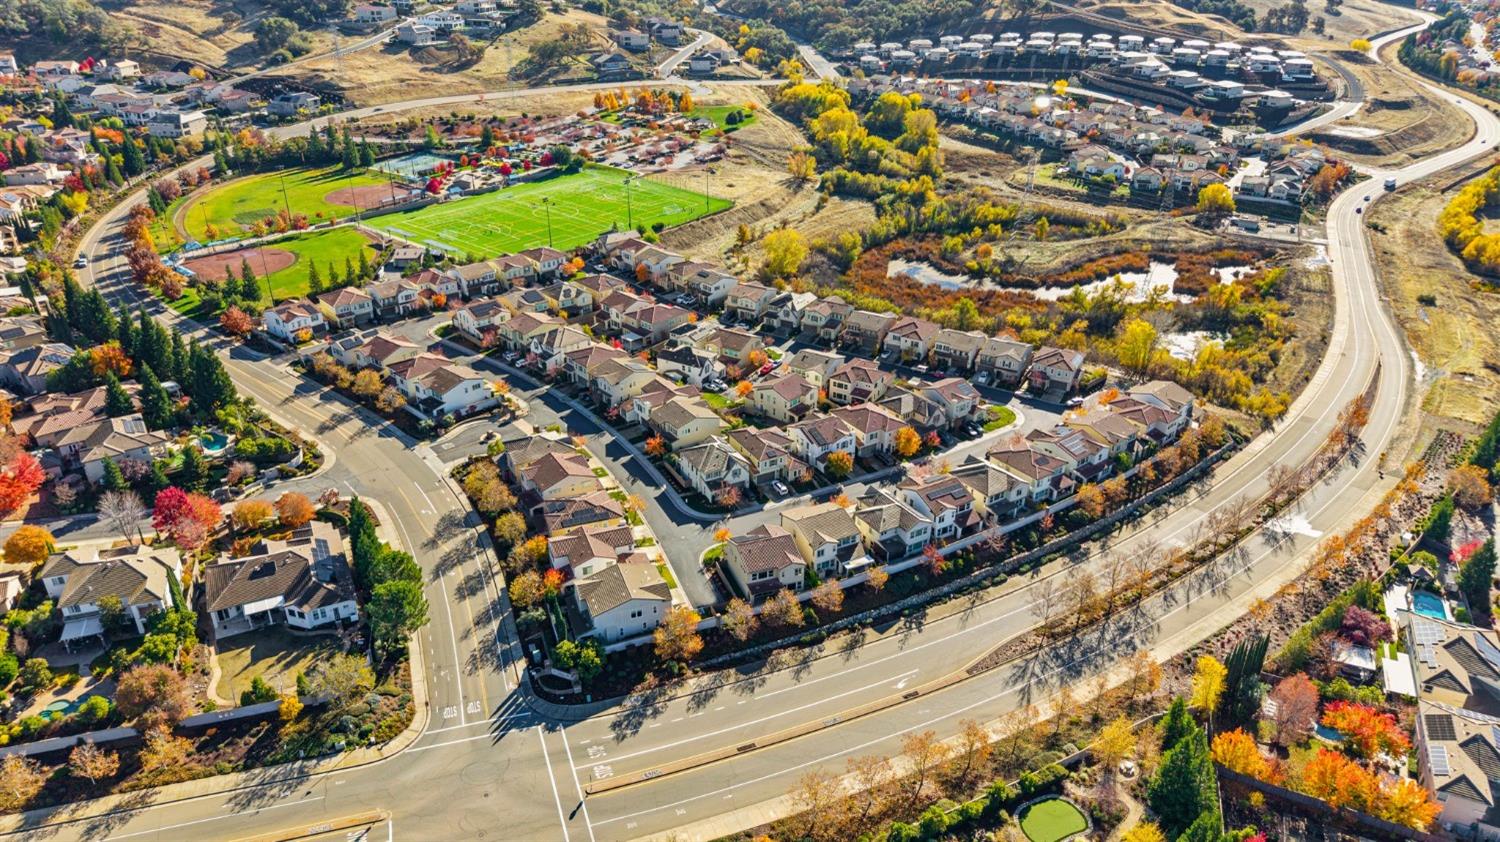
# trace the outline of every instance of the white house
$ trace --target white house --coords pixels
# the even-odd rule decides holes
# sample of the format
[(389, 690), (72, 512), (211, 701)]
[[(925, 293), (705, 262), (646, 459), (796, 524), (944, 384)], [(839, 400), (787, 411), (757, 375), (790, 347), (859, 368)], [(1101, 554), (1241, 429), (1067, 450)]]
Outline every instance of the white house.
[(293, 299), (266, 310), (262, 314), (263, 326), (267, 333), (286, 342), (293, 343), (300, 341), (298, 335), (305, 330), (311, 335), (326, 329), (327, 324), (321, 312), (311, 304), (301, 299)]
[(659, 625), (671, 606), (671, 589), (653, 563), (643, 557), (633, 557), (606, 567), (588, 577), (573, 581), (573, 592), (579, 611), (593, 625), (590, 633), (607, 643), (649, 633)]
[(127, 636), (142, 635), (147, 631), (146, 622), (151, 615), (171, 605), (170, 577), (181, 576), (181, 558), (175, 549), (139, 545), (107, 550), (75, 550), (54, 554), (46, 560), (37, 575), (61, 615), (64, 624), (60, 640), (69, 648), (78, 643), (106, 636), (99, 601), (105, 597), (118, 598), (129, 622)]
[(359, 612), (343, 539), (335, 525), (322, 521), (312, 521), (285, 539), (264, 539), (253, 547), (250, 555), (209, 564), (202, 572), (201, 605), (210, 617), (216, 640), (255, 629), (282, 624), (305, 630), (357, 621)]

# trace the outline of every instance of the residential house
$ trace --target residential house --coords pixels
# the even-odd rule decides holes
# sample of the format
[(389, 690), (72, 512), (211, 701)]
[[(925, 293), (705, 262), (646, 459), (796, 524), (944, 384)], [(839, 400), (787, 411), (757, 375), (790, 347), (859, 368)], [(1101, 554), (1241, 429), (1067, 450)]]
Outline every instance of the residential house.
[(678, 451), (707, 440), (721, 432), (726, 425), (722, 418), (697, 397), (679, 396), (671, 399), (652, 411), (648, 419), (648, 425), (663, 437), (672, 451)]
[(840, 299), (827, 297), (819, 299), (810, 305), (803, 311), (801, 329), (803, 335), (808, 338), (831, 346), (839, 340), (843, 332), (846, 320), (854, 311), (853, 306)]
[(1084, 368), (1084, 355), (1081, 351), (1042, 346), (1034, 353), (1029, 370), (1029, 389), (1035, 394), (1056, 399), (1071, 395), (1078, 387)]
[(542, 501), (537, 511), (537, 517), (543, 527), (543, 534), (554, 536), (578, 527), (593, 525), (604, 526), (616, 526), (626, 523), (624, 503), (616, 499), (607, 491), (599, 490), (582, 497)]
[(870, 560), (861, 542), (861, 533), (849, 511), (832, 501), (782, 511), (781, 526), (791, 534), (805, 562), (823, 577), (843, 577), (868, 565)]
[(888, 353), (893, 352), (899, 355), (903, 361), (924, 363), (928, 358), (932, 343), (941, 329), (938, 325), (932, 322), (912, 316), (904, 316), (896, 319), (891, 323), (884, 339), (883, 348)]
[(789, 481), (800, 475), (805, 466), (794, 456), (796, 445), (784, 432), (776, 428), (765, 428), (759, 429), (744, 427), (729, 432), (726, 437), (730, 445), (747, 459), (751, 482), (758, 486), (768, 484), (774, 481)]
[(869, 402), (863, 402), (834, 410), (830, 415), (844, 424), (854, 435), (854, 455), (862, 458), (891, 456), (895, 451), (895, 433), (906, 425), (905, 421), (887, 409)]
[(605, 363), (628, 360), (631, 356), (625, 351), (594, 343), (586, 347), (568, 352), (564, 357), (563, 372), (569, 381), (579, 386), (591, 388), (594, 377)]
[(423, 353), (422, 347), (401, 337), (388, 335), (370, 329), (350, 342), (336, 343), (331, 354), (340, 362), (355, 369), (370, 368), (385, 370), (403, 361)]
[(845, 363), (845, 357), (841, 354), (808, 348), (798, 351), (783, 362), (783, 366), (788, 372), (801, 376), (821, 390), (827, 385), (828, 378)]
[(76, 549), (52, 554), (42, 565), (37, 575), (64, 622), (59, 640), (70, 650), (81, 643), (103, 640), (106, 635), (100, 601), (108, 596), (118, 599), (126, 617), (126, 636), (145, 635), (150, 615), (169, 608), (171, 601), (170, 577), (181, 577), (181, 558), (175, 548), (142, 545), (110, 549)]
[(607, 80), (623, 78), (630, 73), (632, 69), (629, 58), (619, 51), (610, 51), (597, 54), (590, 58), (590, 62), (600, 80)]
[(642, 556), (608, 566), (591, 576), (574, 581), (572, 588), (579, 612), (591, 626), (591, 634), (608, 643), (650, 633), (659, 625), (671, 606), (670, 588), (654, 564)]
[(452, 321), (454, 328), (481, 348), (492, 348), (499, 342), (498, 325), (511, 317), (511, 311), (496, 298), (484, 298), (470, 303), (454, 311)]
[(972, 495), (974, 508), (986, 522), (1007, 519), (1013, 516), (1020, 502), (1016, 491), (1018, 484), (1013, 477), (987, 461), (975, 457), (971, 457), (962, 464), (951, 470), (950, 475), (966, 486)]
[(523, 312), (501, 321), (494, 326), (501, 343), (508, 349), (523, 352), (529, 351), (532, 341), (546, 333), (563, 325), (560, 320), (545, 314)]
[(319, 294), (316, 299), (320, 304), (330, 309), (334, 315), (334, 319), (340, 328), (346, 328), (368, 322), (373, 318), (374, 310), (373, 299), (369, 293), (359, 287), (344, 287)]
[(263, 327), (267, 333), (285, 342), (294, 344), (309, 339), (317, 333), (326, 331), (327, 324), (322, 313), (313, 305), (303, 299), (292, 299), (267, 309), (262, 314)]
[(826, 468), (827, 457), (834, 452), (843, 452), (853, 456), (856, 450), (856, 435), (840, 418), (829, 415), (818, 415), (788, 426), (787, 433), (792, 442), (794, 454), (806, 464)]
[(768, 312), (772, 300), (777, 297), (777, 290), (754, 282), (741, 282), (727, 292), (724, 315), (746, 324), (758, 324)]
[(564, 366), (566, 353), (594, 345), (593, 340), (580, 329), (570, 326), (562, 326), (553, 328), (532, 339), (528, 354), (527, 360), (549, 376), (556, 373)]
[(202, 570), (201, 609), (209, 616), (216, 640), (268, 626), (281, 624), (304, 630), (356, 623), (359, 617), (354, 585), (342, 535), (333, 524), (315, 520), (297, 529), (287, 539), (265, 539), (256, 544), (249, 555), (209, 564)]
[(979, 351), (983, 348), (989, 338), (977, 331), (961, 331), (945, 328), (939, 330), (932, 341), (932, 358), (934, 366), (940, 369), (960, 373), (974, 370)]
[(516, 255), (530, 262), (534, 276), (537, 280), (554, 280), (560, 274), (562, 267), (569, 259), (566, 253), (547, 246), (539, 246), (524, 250)]
[(840, 341), (847, 347), (857, 349), (867, 355), (873, 355), (881, 348), (890, 329), (897, 319), (897, 315), (855, 309), (844, 321), (844, 327)]
[[(543, 457), (550, 455), (565, 457), (581, 456), (573, 445), (559, 432), (526, 436), (504, 441), (505, 449), (496, 461), (503, 474), (511, 478), (513, 482), (520, 484), (524, 472)], [(578, 499), (559, 495), (549, 499)]]
[(4, 185), (9, 186), (40, 185), (51, 185), (61, 183), (69, 173), (48, 160), (40, 162), (15, 166), (3, 172)]
[(533, 511), (544, 501), (579, 497), (601, 490), (603, 486), (591, 468), (588, 458), (575, 452), (563, 454), (550, 452), (542, 455), (528, 465), (521, 469), (517, 477), (522, 499), (529, 511)]
[(659, 373), (669, 376), (675, 374), (681, 377), (682, 381), (700, 389), (704, 386), (705, 381), (713, 379), (721, 368), (712, 354), (685, 345), (674, 348), (666, 348), (657, 353), (655, 363)]
[(995, 383), (1014, 386), (1022, 382), (1030, 367), (1034, 351), (1030, 344), (1003, 337), (987, 337), (977, 353), (975, 366), (979, 373), (990, 372), (989, 380)]
[(405, 279), (394, 279), (371, 284), (367, 289), (372, 298), (373, 310), (376, 318), (384, 319), (403, 316), (411, 312), (419, 306), (420, 287)]
[(391, 366), (388, 370), (394, 384), (407, 400), (406, 409), (421, 418), (434, 421), (441, 419), (459, 419), (496, 406), (500, 400), (489, 380), (470, 366), (433, 354), (422, 354)]
[(632, 528), (627, 525), (588, 525), (575, 528), (548, 540), (549, 561), (553, 569), (571, 568), (574, 578), (589, 576), (607, 566), (614, 564), (634, 551), (634, 537)]
[(1063, 426), (1081, 433), (1106, 451), (1108, 457), (1125, 454), (1133, 458), (1136, 447), (1141, 437), (1142, 429), (1134, 422), (1104, 406), (1097, 406), (1081, 412), (1070, 414), (1063, 419)]
[(267, 102), (267, 113), (276, 117), (294, 117), (300, 114), (316, 112), (322, 102), (319, 97), (310, 93), (298, 91), (291, 91), (278, 94)]
[(801, 292), (783, 291), (773, 297), (767, 307), (763, 322), (766, 327), (779, 335), (788, 336), (800, 332), (802, 316), (806, 309), (817, 301), (817, 296), (809, 292)]
[(0, 383), (22, 395), (34, 395), (47, 391), (47, 374), (66, 365), (76, 352), (70, 345), (49, 342), (21, 348), (0, 351)]
[(165, 457), (172, 437), (165, 432), (148, 430), (140, 413), (102, 419), (75, 427), (57, 441), (57, 447), (66, 464), (77, 465), (92, 484), (100, 484), (104, 481), (107, 460), (118, 464), (127, 459), (148, 465), (157, 458)]
[(720, 328), (711, 332), (700, 344), (701, 349), (716, 356), (727, 364), (732, 364), (742, 366), (748, 362), (751, 355), (764, 349), (763, 343), (758, 335), (750, 332), (731, 328)]
[(718, 309), (726, 300), (729, 293), (738, 283), (737, 277), (710, 264), (694, 262), (682, 262), (674, 265), (667, 271), (674, 287), (693, 296), (697, 304), (706, 310)]
[(388, 5), (377, 5), (365, 3), (357, 5), (353, 11), (353, 18), (355, 22), (363, 24), (374, 24), (394, 20), (397, 14), (394, 8)]
[(894, 375), (870, 360), (855, 357), (842, 364), (830, 375), (827, 385), (828, 399), (836, 405), (848, 405), (861, 402), (881, 400), (894, 382)]
[(1015, 493), (1018, 506), (1035, 504), (1053, 500), (1071, 493), (1077, 483), (1065, 474), (1071, 469), (1068, 463), (1035, 447), (1023, 436), (1013, 434), (988, 450), (985, 456), (991, 463), (1017, 480)]
[(906, 479), (898, 486), (896, 494), (902, 501), (932, 522), (932, 535), (935, 540), (949, 540), (975, 532), (980, 525), (980, 517), (974, 510), (974, 498), (967, 485), (951, 475), (937, 474), (926, 477)]
[(148, 134), (154, 137), (171, 138), (175, 139), (202, 136), (208, 130), (208, 118), (202, 111), (158, 110), (151, 115), (146, 124)]
[(678, 472), (691, 488), (712, 502), (719, 499), (724, 488), (731, 487), (742, 489), (748, 488), (751, 478), (749, 460), (719, 435), (705, 441), (685, 448), (677, 453), (675, 465)]
[(618, 407), (627, 400), (640, 394), (657, 375), (650, 366), (634, 358), (624, 357), (617, 359), (605, 360), (596, 366), (589, 387), (596, 400), (605, 407)]
[(919, 393), (926, 401), (941, 409), (941, 426), (956, 427), (970, 422), (977, 416), (982, 407), (982, 399), (972, 384), (963, 378), (949, 377), (921, 387)]
[(650, 46), (650, 36), (646, 33), (631, 29), (613, 30), (610, 34), (611, 38), (620, 48), (637, 52), (648, 50)]
[(1080, 430), (1060, 424), (1052, 427), (1035, 429), (1026, 434), (1026, 441), (1034, 449), (1060, 460), (1075, 480), (1091, 482), (1107, 477), (1113, 465), (1108, 461), (1109, 453), (1108, 447), (1101, 444)]
[(859, 500), (853, 515), (855, 523), (871, 552), (886, 562), (898, 561), (918, 553), (932, 541), (932, 519), (909, 505), (897, 495), (882, 487), (873, 487)]
[(818, 400), (818, 388), (802, 376), (795, 374), (785, 374), (756, 382), (748, 398), (749, 407), (761, 415), (782, 423), (790, 423), (800, 419), (816, 408)]
[(722, 568), (741, 593), (752, 599), (764, 597), (786, 588), (796, 591), (803, 587), (807, 563), (790, 532), (780, 525), (762, 524), (743, 535), (731, 537), (724, 547)]

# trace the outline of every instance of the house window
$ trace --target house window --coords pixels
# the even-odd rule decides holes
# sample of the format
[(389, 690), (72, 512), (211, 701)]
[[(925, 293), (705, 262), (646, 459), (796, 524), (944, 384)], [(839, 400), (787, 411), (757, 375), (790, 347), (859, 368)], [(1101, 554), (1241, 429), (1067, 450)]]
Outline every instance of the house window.
[(631, 612), (630, 617), (633, 619), (640, 618), (643, 614), (642, 610), (638, 610)]

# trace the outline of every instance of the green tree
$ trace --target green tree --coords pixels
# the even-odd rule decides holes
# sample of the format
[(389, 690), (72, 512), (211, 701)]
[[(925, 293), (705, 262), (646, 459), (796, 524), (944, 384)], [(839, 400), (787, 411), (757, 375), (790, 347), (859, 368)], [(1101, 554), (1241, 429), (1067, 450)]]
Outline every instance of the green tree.
[(385, 582), (375, 587), (367, 607), (373, 640), (378, 650), (388, 655), (392, 655), (400, 651), (409, 636), (428, 621), (428, 604), (419, 584), (405, 580)]
[(1209, 756), (1205, 733), (1194, 724), (1191, 730), (1166, 752), (1159, 768), (1148, 787), (1148, 801), (1170, 839), (1175, 838), (1189, 827), (1203, 811), (1216, 805), (1215, 773)]
[(131, 398), (113, 372), (107, 372), (105, 377), (106, 395), (106, 412), (111, 417), (119, 417), (135, 413), (135, 407)]
[(181, 462), (177, 477), (177, 484), (185, 490), (201, 492), (205, 485), (208, 474), (208, 469), (202, 449), (194, 444), (183, 449)]
[(1179, 696), (1174, 698), (1167, 713), (1163, 718), (1159, 726), (1161, 751), (1165, 752), (1176, 746), (1181, 739), (1197, 727), (1190, 714), (1184, 697)]
[(129, 489), (129, 484), (118, 464), (111, 458), (105, 456), (103, 470), (103, 484), (108, 491), (123, 492)]
[(149, 365), (142, 365), (138, 377), (140, 387), (139, 392), (143, 418), (149, 430), (162, 430), (174, 426), (174, 411), (171, 399)]

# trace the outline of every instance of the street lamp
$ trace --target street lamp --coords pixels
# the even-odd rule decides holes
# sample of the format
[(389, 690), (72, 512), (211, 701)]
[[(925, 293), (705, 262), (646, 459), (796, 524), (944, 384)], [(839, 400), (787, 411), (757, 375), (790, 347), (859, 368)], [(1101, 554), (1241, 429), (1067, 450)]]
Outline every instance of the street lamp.
[(633, 214), (632, 209), (631, 188), (637, 177), (632, 175), (625, 178), (622, 184), (626, 187), (627, 207), (627, 229), (633, 229)]
[(709, 176), (717, 171), (712, 167), (705, 167), (704, 174), (704, 186), (705, 214), (709, 211), (710, 204), (709, 187)]
[(542, 197), (540, 201), (544, 209), (546, 221), (548, 240), (548, 246), (550, 249), (553, 245), (552, 228), (550, 220), (550, 206), (553, 200), (549, 197)]

